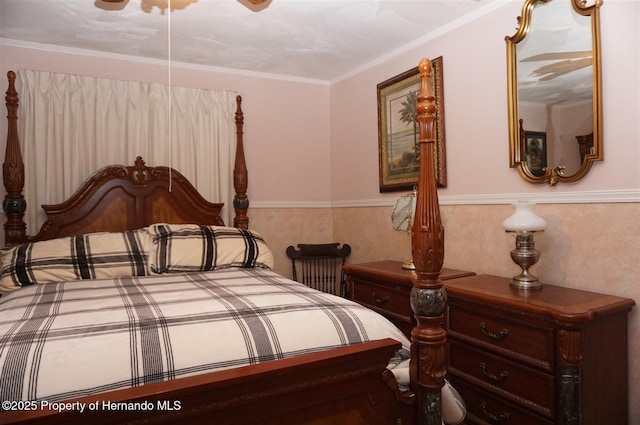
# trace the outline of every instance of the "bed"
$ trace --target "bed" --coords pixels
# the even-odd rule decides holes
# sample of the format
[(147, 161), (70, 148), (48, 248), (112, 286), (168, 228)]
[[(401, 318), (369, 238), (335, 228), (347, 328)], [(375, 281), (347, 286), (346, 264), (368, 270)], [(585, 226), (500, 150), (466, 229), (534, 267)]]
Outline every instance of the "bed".
[[(0, 385), (3, 400), (0, 423), (23, 424), (112, 424), (199, 423), (232, 424), (441, 424), (443, 388), (446, 369), (446, 339), (440, 323), (447, 299), (438, 276), (443, 264), (443, 237), (433, 167), (435, 105), (430, 83), (431, 61), (420, 61), (422, 84), (418, 103), (421, 162), (412, 245), (416, 272), (412, 302), (418, 324), (409, 343), (399, 330), (376, 314), (348, 300), (321, 293), (271, 272), (272, 256), (262, 236), (248, 228), (247, 172), (244, 157), (241, 98), (237, 97), (234, 227), (226, 227), (219, 214), (222, 205), (206, 201), (180, 172), (165, 166), (148, 167), (139, 156), (131, 166), (111, 165), (93, 173), (71, 198), (60, 204), (43, 206), (48, 218), (36, 236), (25, 235), (24, 171), (17, 129), (18, 96), (13, 72), (8, 72), (8, 135), (3, 169), (6, 249), (2, 253), (3, 276), (0, 280), (6, 291), (0, 301)], [(331, 333), (310, 325), (326, 321)], [(293, 327), (293, 333), (281, 334), (279, 328)], [(235, 344), (244, 355), (229, 354)], [(71, 354), (63, 351), (73, 344), (78, 344)], [(406, 374), (407, 389), (398, 384)]]

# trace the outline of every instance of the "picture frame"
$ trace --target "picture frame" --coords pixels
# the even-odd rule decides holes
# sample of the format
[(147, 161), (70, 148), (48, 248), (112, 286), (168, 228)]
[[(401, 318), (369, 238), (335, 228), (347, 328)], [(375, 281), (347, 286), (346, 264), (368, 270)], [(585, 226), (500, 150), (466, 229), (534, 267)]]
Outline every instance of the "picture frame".
[[(377, 85), (379, 172), (379, 192), (388, 192), (406, 190), (412, 190), (418, 180), (419, 158), (419, 132), (416, 108), (420, 85), (420, 74), (417, 66)], [(432, 60), (432, 68), (431, 79), (436, 105), (435, 142), (435, 165), (437, 186), (443, 188), (447, 186), (446, 171), (444, 102), (443, 77), (443, 58), (440, 56)]]
[(524, 131), (524, 142), (525, 162), (527, 167), (532, 174), (537, 177), (544, 176), (547, 165), (547, 147), (546, 132), (529, 131)]

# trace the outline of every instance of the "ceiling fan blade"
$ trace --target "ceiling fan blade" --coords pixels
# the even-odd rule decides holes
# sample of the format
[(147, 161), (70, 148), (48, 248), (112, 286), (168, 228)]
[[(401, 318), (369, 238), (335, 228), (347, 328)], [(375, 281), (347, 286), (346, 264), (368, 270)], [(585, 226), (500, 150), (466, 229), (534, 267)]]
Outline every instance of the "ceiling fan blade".
[(94, 4), (97, 8), (108, 11), (114, 11), (123, 10), (126, 6), (129, 0), (95, 0)]
[(240, 3), (247, 8), (254, 12), (258, 12), (263, 10), (267, 8), (271, 4), (272, 0), (236, 0)]
[(544, 53), (536, 55), (520, 60), (522, 62), (534, 61), (551, 60), (565, 59), (578, 58), (590, 58), (593, 56), (593, 52), (590, 50), (585, 51), (563, 52), (554, 52)]
[(533, 76), (540, 76), (539, 80), (546, 81), (592, 65), (592, 58), (583, 58), (578, 60), (567, 60), (548, 65), (543, 66), (533, 71)]

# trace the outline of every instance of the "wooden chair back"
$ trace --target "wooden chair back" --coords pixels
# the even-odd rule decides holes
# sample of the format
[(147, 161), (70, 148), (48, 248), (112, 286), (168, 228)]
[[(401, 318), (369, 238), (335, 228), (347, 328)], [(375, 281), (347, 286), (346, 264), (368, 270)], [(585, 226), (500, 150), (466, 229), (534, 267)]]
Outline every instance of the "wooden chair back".
[(290, 245), (286, 250), (286, 254), (292, 261), (293, 279), (315, 289), (336, 295), (344, 296), (346, 291), (344, 278), (344, 274), (342, 268), (351, 252), (351, 247), (347, 244), (343, 244), (341, 248), (339, 243), (329, 243), (325, 244), (298, 244), (297, 249)]

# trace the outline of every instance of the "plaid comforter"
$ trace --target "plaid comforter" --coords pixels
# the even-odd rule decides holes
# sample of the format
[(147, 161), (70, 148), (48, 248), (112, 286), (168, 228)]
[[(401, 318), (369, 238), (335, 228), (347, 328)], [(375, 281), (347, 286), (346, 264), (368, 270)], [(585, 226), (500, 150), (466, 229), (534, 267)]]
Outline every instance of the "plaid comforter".
[(230, 269), (211, 272), (54, 283), (24, 287), (0, 299), (0, 400), (41, 400), (56, 401), (218, 370), (246, 365), (388, 337), (398, 340), (407, 348), (409, 343), (402, 333), (385, 318), (353, 302), (316, 291), (265, 269)]

